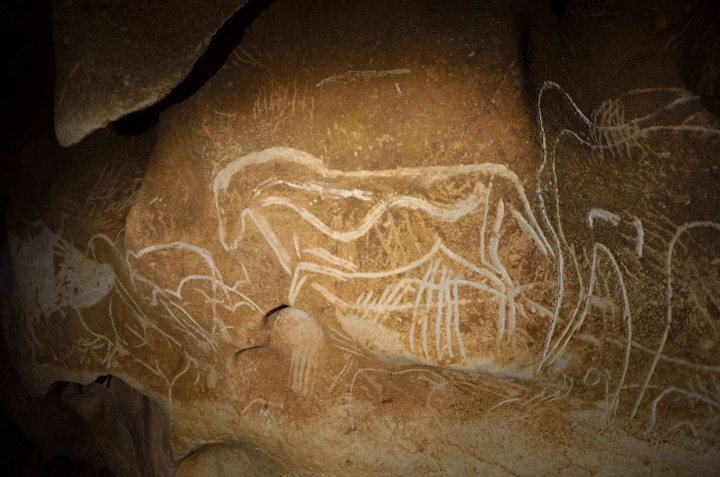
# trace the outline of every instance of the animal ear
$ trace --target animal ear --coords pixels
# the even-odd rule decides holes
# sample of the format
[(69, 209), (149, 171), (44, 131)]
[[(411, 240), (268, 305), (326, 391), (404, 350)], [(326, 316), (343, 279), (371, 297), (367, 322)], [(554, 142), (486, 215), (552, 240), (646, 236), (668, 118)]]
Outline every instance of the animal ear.
[(622, 160), (642, 149), (637, 123), (626, 120), (625, 107), (620, 99), (605, 99), (592, 111), (582, 110), (571, 96), (556, 83), (544, 82), (539, 89), (537, 107), (541, 144), (541, 160), (537, 174), (537, 191), (543, 221), (560, 235), (577, 231), (588, 232), (584, 223), (588, 218), (588, 213), (593, 209), (607, 209), (614, 212), (623, 201), (623, 194), (608, 193), (611, 189), (620, 187), (612, 173), (619, 167)]
[(254, 216), (254, 211), (259, 208), (266, 191), (283, 189), (288, 180), (292, 182), (299, 178), (310, 175), (322, 166), (320, 160), (300, 151), (288, 148), (270, 148), (260, 151), (251, 153), (234, 160), (216, 174), (213, 181), (213, 197), (215, 205), (219, 239), (226, 251), (237, 250)]

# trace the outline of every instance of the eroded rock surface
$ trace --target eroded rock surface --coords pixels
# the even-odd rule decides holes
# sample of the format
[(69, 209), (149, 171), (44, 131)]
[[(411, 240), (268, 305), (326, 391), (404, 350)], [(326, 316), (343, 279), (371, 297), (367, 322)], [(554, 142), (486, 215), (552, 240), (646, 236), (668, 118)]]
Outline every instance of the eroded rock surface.
[(245, 4), (245, 0), (226, 0), (209, 2), (190, 0), (180, 0), (176, 2), (118, 1), (55, 0), (53, 4), (53, 25), (56, 48), (56, 68), (55, 121), (57, 138), (62, 146), (74, 145), (94, 131), (127, 114), (147, 107), (160, 100), (185, 78), (209, 44), (213, 35), (233, 13)]
[[(91, 135), (44, 201), (15, 208), (8, 218), (16, 286), (14, 301), (2, 318), (15, 360), (28, 387), (39, 396), (57, 380), (89, 384), (99, 376), (113, 375), (155, 402), (166, 418), (155, 418), (158, 440), (167, 418), (170, 463), (146, 464), (152, 471), (194, 475), (220, 469), (232, 473), (564, 475), (666, 473), (713, 474), (719, 463), (719, 409), (720, 227), (718, 161), (720, 127), (708, 104), (685, 76), (675, 50), (654, 51), (682, 32), (693, 13), (672, 2), (642, 15), (612, 1), (599, 10), (572, 1), (564, 15), (524, 3), (336, 2), (279, 0), (252, 24), (226, 65), (192, 97), (162, 113), (158, 132), (124, 139), (108, 130)], [(589, 54), (606, 69), (600, 77), (572, 65), (576, 57)], [(101, 155), (103, 147), (125, 152), (124, 158)], [(107, 407), (118, 400), (103, 393)]]

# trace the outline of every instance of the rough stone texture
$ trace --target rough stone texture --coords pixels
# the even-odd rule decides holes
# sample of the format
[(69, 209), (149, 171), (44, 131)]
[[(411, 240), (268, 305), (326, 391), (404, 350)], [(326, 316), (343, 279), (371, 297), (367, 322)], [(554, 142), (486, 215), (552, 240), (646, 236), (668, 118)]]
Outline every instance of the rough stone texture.
[[(225, 66), (194, 96), (161, 114), (159, 129), (135, 138), (118, 138), (109, 129), (94, 134), (71, 155), (47, 198), (15, 208), (8, 217), (15, 281), (14, 300), (3, 312), (3, 322), (16, 367), (30, 390), (40, 396), (56, 381), (90, 384), (100, 375), (114, 375), (100, 401), (110, 410), (128, 402), (151, 411), (154, 430), (137, 441), (167, 442), (150, 472), (184, 475), (397, 474), (563, 475), (714, 474), (720, 463), (720, 349), (720, 192), (718, 170), (720, 128), (709, 101), (685, 73), (682, 54), (670, 47), (704, 3), (667, 2), (642, 4), (569, 2), (562, 13), (531, 2), (335, 2), (291, 0), (277, 2), (254, 22)], [(114, 471), (130, 476), (144, 460), (114, 455)], [(112, 397), (117, 378), (150, 399)], [(87, 409), (81, 395), (71, 405)]]
[(223, 0), (208, 2), (200, 0), (156, 1), (132, 0), (55, 0), (53, 22), (56, 62), (55, 126), (58, 140), (62, 146), (72, 146), (94, 131), (127, 114), (147, 107), (160, 100), (182, 81), (205, 50), (213, 35), (234, 12), (245, 4), (247, 0)]

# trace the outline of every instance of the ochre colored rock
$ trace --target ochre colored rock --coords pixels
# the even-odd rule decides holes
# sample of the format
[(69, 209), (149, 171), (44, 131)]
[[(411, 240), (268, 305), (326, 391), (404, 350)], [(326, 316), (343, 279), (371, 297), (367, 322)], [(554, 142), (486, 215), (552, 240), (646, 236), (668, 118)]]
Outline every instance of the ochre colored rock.
[[(656, 53), (690, 21), (681, 2), (668, 2), (640, 14), (615, 1), (596, 8), (572, 1), (563, 14), (519, 2), (332, 1), (277, 1), (251, 25), (223, 68), (191, 97), (161, 113), (159, 127), (134, 139), (99, 130), (82, 143), (44, 202), (15, 208), (8, 217), (15, 281), (14, 299), (2, 317), (14, 362), (29, 389), (39, 396), (58, 380), (89, 385), (108, 410), (132, 405), (148, 410), (154, 430), (133, 441), (155, 442), (157, 460), (127, 450), (108, 459), (121, 474), (135, 470), (182, 475), (304, 475), (558, 475), (713, 474), (719, 466), (720, 210), (718, 119), (683, 73), (678, 52)], [(98, 414), (79, 397), (70, 404), (93, 423)], [(114, 375), (107, 387), (91, 382), (103, 375)], [(137, 433), (137, 422), (129, 419), (122, 432)]]
[(183, 0), (176, 2), (132, 0), (109, 0), (98, 2), (90, 0), (55, 0), (53, 4), (53, 22), (56, 62), (55, 125), (58, 140), (62, 146), (72, 146), (94, 131), (130, 113), (152, 105), (164, 97), (185, 78), (209, 44), (213, 35), (232, 14), (245, 4), (246, 0), (225, 0), (209, 2), (193, 0)]

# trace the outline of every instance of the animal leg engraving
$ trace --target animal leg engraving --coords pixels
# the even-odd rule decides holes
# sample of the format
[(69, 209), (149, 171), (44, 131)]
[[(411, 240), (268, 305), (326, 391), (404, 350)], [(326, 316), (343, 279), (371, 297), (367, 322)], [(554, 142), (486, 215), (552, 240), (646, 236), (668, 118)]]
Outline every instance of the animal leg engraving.
[(324, 335), (322, 329), (311, 316), (295, 308), (289, 307), (280, 311), (277, 315), (271, 332), (270, 345), (288, 357), (290, 362), (289, 377), (290, 388), (297, 394), (306, 395), (311, 391), (319, 353), (324, 345)]
[(720, 233), (720, 223), (705, 221), (698, 221), (685, 224), (678, 228), (671, 240), (669, 244), (665, 262), (666, 280), (666, 321), (664, 330), (659, 345), (642, 386), (638, 397), (631, 413), (631, 419), (635, 416), (644, 396), (668, 338), (673, 316), (673, 257), (679, 238), (684, 234), (691, 230), (698, 228), (707, 228)]
[(635, 249), (636, 255), (640, 258), (642, 258), (643, 254), (644, 237), (645, 235), (642, 222), (639, 218), (635, 217), (633, 220), (633, 225), (635, 226), (637, 234), (636, 239), (636, 244)]

